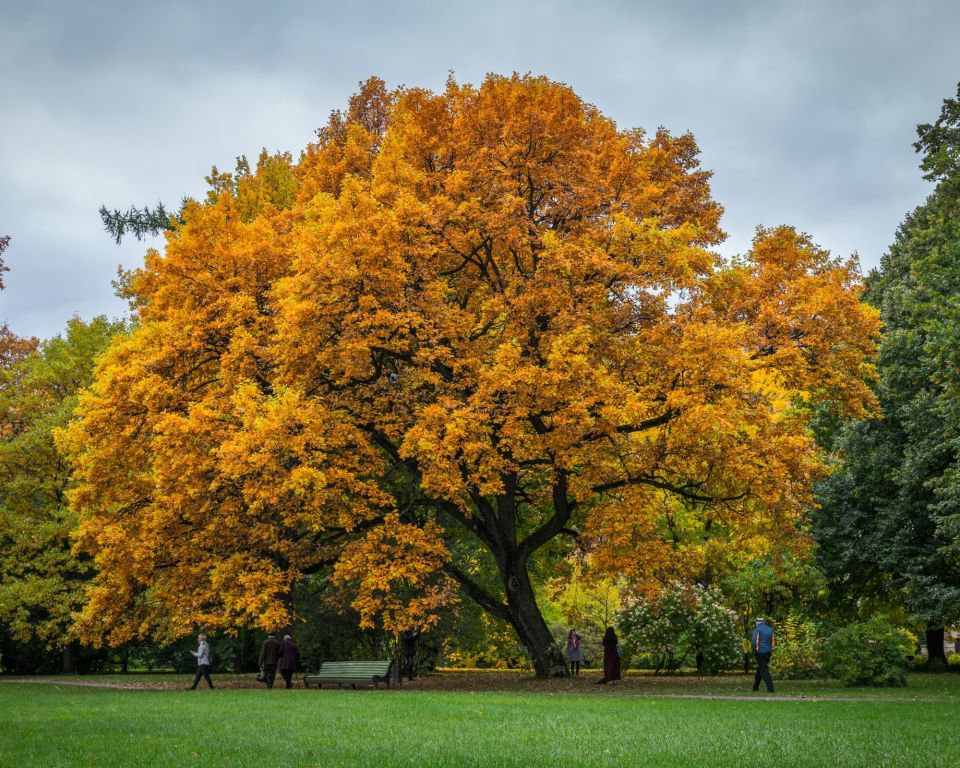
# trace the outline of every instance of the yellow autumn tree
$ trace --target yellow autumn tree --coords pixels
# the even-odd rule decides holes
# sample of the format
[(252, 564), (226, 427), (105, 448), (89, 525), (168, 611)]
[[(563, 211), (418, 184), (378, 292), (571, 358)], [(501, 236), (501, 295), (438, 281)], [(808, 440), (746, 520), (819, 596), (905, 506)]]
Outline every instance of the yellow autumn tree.
[[(330, 557), (324, 545), (361, 520), (364, 500), (379, 508), (381, 491), (353, 470), (376, 462), (376, 455), (353, 439), (349, 427), (333, 431), (324, 409), (302, 407), (302, 395), (273, 385), (270, 340), (273, 324), (269, 292), (275, 281), (289, 270), (292, 254), (294, 169), (289, 157), (263, 155), (253, 173), (242, 160), (236, 174), (211, 173), (211, 191), (205, 203), (188, 202), (181, 213), (184, 223), (169, 233), (165, 253), (149, 252), (144, 267), (124, 277), (124, 288), (136, 312), (136, 328), (116, 341), (100, 363), (93, 386), (80, 398), (80, 419), (60, 438), (61, 447), (76, 458), (77, 485), (70, 501), (80, 515), (77, 548), (94, 555), (99, 573), (78, 623), (83, 637), (94, 644), (105, 638), (114, 644), (150, 636), (168, 641), (196, 627), (275, 626), (288, 620), (291, 583), (318, 568)], [(335, 467), (325, 459), (330, 451), (340, 456)]]
[(663, 556), (663, 510), (682, 510), (691, 525), (792, 532), (822, 464), (808, 433), (809, 404), (824, 401), (857, 413), (870, 404), (867, 377), (878, 321), (860, 302), (856, 264), (837, 262), (789, 227), (758, 231), (752, 251), (729, 265), (708, 250), (724, 238), (693, 136), (623, 130), (564, 85), (533, 76), (488, 77), (478, 88), (449, 81), (442, 94), (414, 89), (388, 92), (374, 79), (322, 131), (298, 162), (264, 156), (255, 173), (215, 175), (209, 201), (187, 205), (162, 254), (154, 253), (127, 284), (141, 323), (105, 360), (67, 441), (81, 471), (73, 501), (81, 517), (80, 547), (94, 555), (101, 573), (82, 621), (116, 641), (163, 626), (176, 635), (191, 624), (283, 621), (290, 586), (321, 563), (333, 563), (333, 579), (351, 591), (364, 622), (380, 617), (393, 630), (429, 624), (431, 612), (459, 591), (514, 627), (541, 676), (566, 667), (537, 607), (531, 578), (547, 551), (578, 536), (593, 538), (596, 562), (620, 569), (628, 556), (655, 565)]

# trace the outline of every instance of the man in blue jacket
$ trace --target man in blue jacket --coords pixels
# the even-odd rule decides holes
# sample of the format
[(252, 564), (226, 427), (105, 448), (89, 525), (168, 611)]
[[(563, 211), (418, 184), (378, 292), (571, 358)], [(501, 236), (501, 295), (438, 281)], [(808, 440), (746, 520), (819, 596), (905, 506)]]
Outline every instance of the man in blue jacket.
[(769, 670), (769, 663), (775, 644), (774, 630), (767, 624), (763, 618), (758, 617), (752, 634), (751, 645), (754, 652), (757, 664), (757, 669), (753, 686), (753, 691), (758, 691), (761, 680), (766, 684), (768, 692), (774, 692), (774, 686)]

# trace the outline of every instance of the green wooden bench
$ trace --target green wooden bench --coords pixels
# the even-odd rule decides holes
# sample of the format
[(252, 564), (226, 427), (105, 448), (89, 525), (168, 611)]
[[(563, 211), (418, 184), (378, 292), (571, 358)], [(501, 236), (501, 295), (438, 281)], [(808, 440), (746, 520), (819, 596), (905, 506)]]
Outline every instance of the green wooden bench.
[(341, 687), (347, 684), (354, 688), (358, 685), (372, 685), (375, 689), (381, 682), (390, 687), (391, 682), (390, 677), (392, 661), (329, 661), (323, 663), (319, 672), (312, 674), (304, 675), (303, 680), (305, 688), (315, 683), (320, 689), (324, 683), (336, 683)]

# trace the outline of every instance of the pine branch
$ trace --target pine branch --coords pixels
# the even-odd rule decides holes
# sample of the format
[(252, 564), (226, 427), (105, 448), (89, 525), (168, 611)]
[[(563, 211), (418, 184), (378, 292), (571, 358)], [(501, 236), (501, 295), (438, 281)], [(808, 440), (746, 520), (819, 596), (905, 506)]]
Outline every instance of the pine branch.
[(180, 221), (178, 217), (172, 217), (166, 210), (163, 204), (158, 202), (157, 206), (154, 210), (146, 206), (141, 210), (132, 205), (125, 213), (116, 208), (111, 212), (104, 205), (100, 207), (99, 212), (107, 232), (120, 244), (124, 235), (130, 233), (138, 240), (142, 240), (148, 235), (157, 235), (163, 231), (172, 229), (174, 221)]

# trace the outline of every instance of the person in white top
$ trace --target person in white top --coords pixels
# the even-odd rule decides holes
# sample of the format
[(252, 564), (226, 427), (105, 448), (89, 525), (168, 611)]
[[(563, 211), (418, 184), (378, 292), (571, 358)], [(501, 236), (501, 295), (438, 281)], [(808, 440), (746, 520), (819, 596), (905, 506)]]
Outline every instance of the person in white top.
[(198, 639), (199, 643), (197, 651), (190, 651), (190, 653), (196, 657), (198, 666), (196, 676), (192, 686), (188, 686), (187, 690), (195, 690), (202, 677), (205, 678), (210, 689), (214, 688), (210, 675), (210, 667), (212, 662), (211, 653), (205, 634), (199, 634)]

